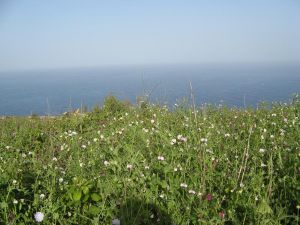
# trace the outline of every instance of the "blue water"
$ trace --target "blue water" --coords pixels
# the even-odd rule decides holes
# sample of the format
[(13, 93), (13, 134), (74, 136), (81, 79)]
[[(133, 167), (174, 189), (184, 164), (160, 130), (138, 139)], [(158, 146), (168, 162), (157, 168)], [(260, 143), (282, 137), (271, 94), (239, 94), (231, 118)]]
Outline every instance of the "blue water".
[(210, 64), (208, 65), (170, 65), (107, 67), (99, 68), (74, 69), (39, 71), (0, 72), (0, 115), (28, 115), (34, 113), (41, 115), (62, 113), (72, 108), (78, 108), (82, 105), (88, 106), (89, 110), (96, 105), (101, 105), (105, 96), (112, 94), (122, 99), (127, 99), (135, 103), (137, 96), (148, 94), (152, 102), (173, 104), (178, 100), (190, 96), (190, 81), (197, 104), (207, 103), (218, 104), (222, 103), (232, 107), (256, 106), (262, 101), (272, 102), (276, 101), (287, 102), (291, 98), (293, 93), (300, 93), (300, 65), (290, 64)]

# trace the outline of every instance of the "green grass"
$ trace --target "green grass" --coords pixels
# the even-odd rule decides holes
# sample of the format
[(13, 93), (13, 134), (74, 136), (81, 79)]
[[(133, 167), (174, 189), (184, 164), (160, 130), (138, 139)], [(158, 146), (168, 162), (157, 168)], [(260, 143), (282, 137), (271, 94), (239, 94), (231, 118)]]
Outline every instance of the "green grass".
[(45, 216), (41, 224), (111, 224), (112, 219), (119, 218), (122, 224), (295, 224), (299, 224), (300, 192), (300, 102), (296, 99), (288, 104), (275, 104), (270, 107), (262, 106), (258, 109), (232, 109), (224, 107), (200, 107), (195, 110), (193, 107), (175, 107), (171, 111), (165, 107), (146, 104), (134, 107), (110, 97), (106, 100), (104, 108), (97, 108), (93, 112), (82, 114), (73, 114), (51, 118), (34, 117), (30, 118), (15, 117), (0, 119), (0, 224), (36, 224), (34, 217), (35, 212), (42, 212)]

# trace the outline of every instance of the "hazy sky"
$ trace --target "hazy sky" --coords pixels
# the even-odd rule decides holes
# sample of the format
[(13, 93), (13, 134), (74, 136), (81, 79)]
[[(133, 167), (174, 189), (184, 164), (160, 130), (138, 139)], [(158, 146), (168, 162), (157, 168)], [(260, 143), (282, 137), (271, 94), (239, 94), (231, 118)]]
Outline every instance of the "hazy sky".
[(0, 70), (55, 68), (59, 68), (121, 64), (181, 63), (248, 62), (300, 62), (300, 0), (219, 0), (177, 0), (105, 0), (80, 0), (0, 0)]

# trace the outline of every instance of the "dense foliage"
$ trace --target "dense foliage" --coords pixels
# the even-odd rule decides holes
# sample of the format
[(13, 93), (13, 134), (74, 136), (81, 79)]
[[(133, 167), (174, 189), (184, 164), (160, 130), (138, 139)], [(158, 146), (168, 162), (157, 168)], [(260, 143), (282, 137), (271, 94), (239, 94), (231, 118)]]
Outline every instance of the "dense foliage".
[(275, 104), (270, 107), (263, 105), (257, 109), (231, 109), (223, 107), (202, 106), (198, 108), (176, 106), (171, 110), (163, 106), (156, 106), (145, 103), (134, 107), (110, 97), (106, 100), (104, 107), (85, 114), (73, 113), (56, 117), (0, 118), (0, 224), (33, 224), (39, 221), (43, 224), (111, 224), (113, 219), (118, 219), (123, 224), (289, 224), (299, 224), (300, 196), (300, 102), (296, 99), (288, 104)]

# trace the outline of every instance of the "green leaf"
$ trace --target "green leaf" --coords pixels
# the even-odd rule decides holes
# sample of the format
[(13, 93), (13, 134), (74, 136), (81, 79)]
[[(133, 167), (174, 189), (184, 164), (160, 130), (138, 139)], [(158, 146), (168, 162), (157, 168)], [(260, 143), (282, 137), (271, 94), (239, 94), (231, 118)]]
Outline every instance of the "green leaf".
[(91, 198), (93, 201), (97, 201), (96, 202), (101, 200), (101, 196), (95, 193), (94, 192), (91, 196)]
[(81, 198), (82, 194), (81, 190), (76, 190), (75, 192), (74, 190), (73, 197), (74, 202), (75, 201), (79, 201)]
[(87, 202), (89, 198), (89, 195), (87, 194), (85, 195), (84, 196), (84, 197), (82, 201), (85, 202)]
[(166, 189), (168, 185), (166, 181), (165, 180), (161, 182), (162, 188)]
[(271, 208), (265, 199), (263, 199), (258, 206), (257, 211), (259, 213), (264, 215), (267, 214), (272, 214), (273, 212)]
[(101, 209), (95, 206), (91, 205), (89, 208), (88, 212), (93, 215), (95, 215), (99, 214), (101, 210), (99, 210)]
[(88, 194), (89, 192), (89, 188), (90, 187), (86, 186), (82, 188), (82, 190), (84, 194)]
[(8, 207), (8, 204), (5, 202), (1, 202), (0, 204), (0, 208), (2, 208), (3, 209)]

